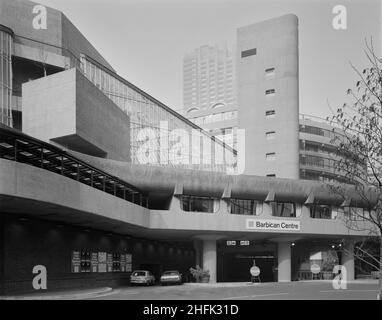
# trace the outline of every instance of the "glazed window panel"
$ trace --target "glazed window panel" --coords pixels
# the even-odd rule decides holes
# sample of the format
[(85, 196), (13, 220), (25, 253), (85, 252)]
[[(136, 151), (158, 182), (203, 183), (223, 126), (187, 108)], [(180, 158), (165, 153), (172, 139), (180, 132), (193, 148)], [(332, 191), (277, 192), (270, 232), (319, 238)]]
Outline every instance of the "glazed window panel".
[[(154, 101), (137, 90), (115, 74), (106, 70), (94, 62), (84, 55), (81, 56), (82, 66), (82, 71), (87, 78), (100, 88), (108, 98), (114, 102), (122, 111), (129, 115), (131, 131), (130, 137), (130, 145), (132, 160), (133, 163), (141, 163), (139, 154), (141, 147), (145, 148), (146, 141), (140, 141), (136, 139), (138, 132), (143, 129), (151, 129), (157, 133), (160, 126), (160, 121), (167, 121), (168, 125), (168, 138), (170, 138), (170, 132), (175, 129), (184, 129), (191, 136), (192, 130), (197, 129), (180, 119), (175, 115), (165, 109)], [(180, 165), (186, 168), (204, 170), (225, 172), (231, 168), (230, 162), (224, 160), (223, 164), (215, 165), (211, 163), (206, 163), (203, 158), (199, 164), (188, 163)], [(160, 135), (156, 134), (156, 143), (151, 144), (159, 147), (148, 150), (153, 159), (158, 158), (158, 151), (160, 144)], [(215, 121), (221, 121), (223, 114), (205, 116), (203, 123), (209, 123)], [(212, 146), (212, 150), (220, 150), (215, 144), (221, 145), (220, 142), (215, 142), (208, 136), (202, 132), (203, 138), (209, 141)], [(172, 163), (169, 158), (166, 163), (161, 161), (155, 164), (167, 166), (179, 166), (179, 163)], [(232, 153), (232, 158), (237, 158), (232, 150), (225, 150), (225, 153)], [(163, 153), (169, 153), (173, 144), (168, 144), (168, 150)], [(203, 152), (208, 158), (212, 151)], [(187, 159), (187, 154), (183, 154), (183, 158)], [(202, 122), (202, 119), (198, 119), (197, 121)]]
[(256, 215), (260, 214), (261, 205), (260, 201), (255, 200), (237, 199), (230, 199), (230, 212), (231, 214), (244, 215)]
[(355, 207), (346, 207), (345, 209), (344, 207), (344, 212), (348, 219), (354, 221), (362, 221), (366, 218), (369, 218), (371, 213), (372, 215), (373, 213), (373, 211), (365, 208)]
[(8, 126), (13, 126), (12, 119), (11, 105), (12, 91), (12, 64), (11, 60), (12, 52), (12, 43), (13, 39), (11, 35), (4, 31), (0, 31), (0, 122)]
[(183, 195), (182, 197), (182, 201), (181, 206), (183, 211), (190, 212), (195, 212), (214, 213), (218, 211), (219, 209), (219, 199), (214, 198), (210, 197), (201, 197), (195, 196)]
[(272, 212), (273, 216), (284, 217), (296, 217), (296, 205), (295, 203), (285, 202), (273, 202), (272, 205)]
[(320, 205), (316, 204), (310, 207), (310, 217), (316, 219), (335, 219), (336, 215), (336, 211), (334, 211), (330, 205)]

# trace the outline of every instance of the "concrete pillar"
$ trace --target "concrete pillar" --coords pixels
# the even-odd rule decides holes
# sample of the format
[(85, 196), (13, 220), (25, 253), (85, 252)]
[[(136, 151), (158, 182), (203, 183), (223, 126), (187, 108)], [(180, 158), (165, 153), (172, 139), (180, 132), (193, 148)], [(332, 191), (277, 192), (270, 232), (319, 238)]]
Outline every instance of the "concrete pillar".
[(346, 269), (346, 280), (349, 281), (353, 281), (355, 278), (355, 274), (354, 253), (354, 241), (346, 241), (343, 246), (343, 248), (341, 258), (341, 263)]
[(202, 258), (201, 241), (199, 240), (195, 240), (193, 241), (195, 253), (195, 266), (203, 267), (202, 266)]
[(289, 242), (278, 242), (278, 282), (290, 282), (291, 280), (291, 243)]
[(208, 239), (204, 240), (203, 241), (203, 269), (205, 270), (209, 270), (210, 276), (210, 283), (216, 283), (217, 275), (217, 250), (216, 239)]
[(181, 200), (179, 196), (173, 196), (170, 203), (169, 208), (170, 211), (176, 213), (182, 213), (182, 205)]
[(230, 212), (230, 204), (228, 199), (221, 199), (220, 202), (219, 213), (224, 214), (229, 214)]

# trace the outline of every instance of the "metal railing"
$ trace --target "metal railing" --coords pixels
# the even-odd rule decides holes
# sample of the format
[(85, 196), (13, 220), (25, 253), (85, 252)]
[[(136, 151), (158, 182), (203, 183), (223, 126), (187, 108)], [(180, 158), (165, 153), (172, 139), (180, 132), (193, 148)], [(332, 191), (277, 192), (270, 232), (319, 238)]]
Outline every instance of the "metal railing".
[(44, 142), (28, 136), (13, 129), (0, 125), (0, 158), (18, 162), (30, 165), (56, 173), (102, 191), (140, 206), (148, 208), (148, 196), (139, 189), (124, 181), (90, 165), (59, 148)]

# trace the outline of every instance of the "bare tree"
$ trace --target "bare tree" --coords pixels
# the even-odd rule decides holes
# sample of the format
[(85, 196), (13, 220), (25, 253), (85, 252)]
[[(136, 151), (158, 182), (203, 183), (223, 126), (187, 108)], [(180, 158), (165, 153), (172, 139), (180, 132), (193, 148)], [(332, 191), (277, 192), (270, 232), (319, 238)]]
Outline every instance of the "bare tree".
[(333, 141), (336, 145), (341, 156), (334, 163), (335, 170), (339, 173), (346, 176), (354, 185), (352, 190), (356, 192), (356, 202), (349, 197), (348, 187), (341, 185), (330, 186), (335, 192), (342, 195), (344, 202), (343, 206), (349, 208), (345, 217), (347, 225), (350, 229), (367, 230), (369, 234), (378, 237), (380, 245), (379, 272), (379, 290), (378, 299), (382, 299), (382, 179), (382, 60), (376, 56), (372, 40), (366, 41), (364, 51), (369, 65), (361, 71), (350, 64), (360, 79), (356, 82), (354, 90), (348, 88), (347, 93), (350, 102), (337, 109), (328, 120), (340, 129), (333, 129)]

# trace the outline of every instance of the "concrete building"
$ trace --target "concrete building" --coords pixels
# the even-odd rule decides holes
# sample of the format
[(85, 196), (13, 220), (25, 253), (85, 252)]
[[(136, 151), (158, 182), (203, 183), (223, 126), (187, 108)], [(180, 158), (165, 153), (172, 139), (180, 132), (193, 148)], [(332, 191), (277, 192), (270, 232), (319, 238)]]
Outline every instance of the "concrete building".
[[(61, 12), (46, 7), (48, 29), (33, 29), (35, 3), (22, 0), (18, 1), (2, 0), (0, 4), (1, 31), (11, 42), (11, 59), (5, 59), (7, 66), (1, 65), (0, 75), (11, 69), (13, 87), (11, 106), (13, 125), (10, 121), (9, 101), (3, 104), (6, 116), (0, 127), (0, 236), (3, 244), (0, 253), (0, 294), (33, 291), (34, 266), (41, 266), (47, 269), (47, 290), (95, 286), (128, 284), (131, 270), (146, 269), (154, 273), (157, 279), (162, 271), (176, 269), (182, 272), (186, 281), (190, 281), (189, 267), (199, 265), (210, 271), (210, 282), (250, 281), (249, 269), (255, 263), (261, 270), (261, 281), (283, 281), (312, 279), (311, 264), (318, 264), (321, 269), (320, 278), (332, 278), (331, 266), (339, 263), (345, 266), (347, 279), (357, 277), (354, 258), (354, 244), (369, 236), (369, 231), (353, 231), (343, 223), (352, 217), (352, 206), (372, 215), (370, 203), (364, 203), (351, 186), (347, 187), (346, 201), (322, 182), (262, 177), (253, 175), (229, 175), (213, 166), (189, 169), (182, 166), (139, 164), (132, 160), (135, 149), (129, 146), (139, 140), (130, 126), (140, 119), (142, 128), (149, 123), (155, 128), (161, 120), (171, 119), (174, 128), (199, 128), (135, 86), (118, 76), (112, 68)], [(288, 15), (285, 21), (290, 27), (292, 40), (295, 36), (296, 18)], [(286, 79), (282, 78), (276, 89), (288, 87)], [(243, 52), (254, 48), (250, 35), (249, 39)], [(211, 139), (212, 147), (221, 146), (221, 142)], [(2, 87), (8, 97), (10, 84)], [(366, 222), (356, 221), (364, 230)], [(294, 90), (295, 78), (293, 72), (291, 78)], [(277, 34), (283, 29), (276, 25)], [(247, 52), (245, 58), (254, 58)]]
[[(237, 129), (245, 129), (245, 154), (246, 174), (253, 174), (262, 176), (325, 181), (351, 182), (344, 174), (335, 170), (335, 162), (341, 158), (333, 141), (334, 135), (341, 135), (340, 129), (333, 127), (326, 121), (317, 117), (300, 114), (299, 99), (298, 18), (293, 15), (286, 15), (237, 29), (237, 47), (235, 60), (237, 105), (215, 104), (199, 106), (195, 103), (183, 113), (190, 120), (233, 148), (237, 150)], [(201, 78), (194, 77), (193, 87), (199, 88), (202, 82)], [(184, 68), (184, 77), (190, 79), (189, 69)], [(184, 97), (188, 97), (190, 89), (185, 86)], [(207, 92), (208, 96), (208, 87), (203, 87)]]
[(223, 105), (230, 107), (236, 107), (235, 78), (236, 76), (233, 50), (229, 49), (227, 45), (221, 46), (216, 45), (212, 46), (205, 45), (196, 49), (191, 53), (186, 54), (183, 60), (183, 76), (184, 100), (183, 102), (184, 112), (188, 112), (191, 110), (201, 110)]
[[(226, 161), (226, 159), (235, 159), (235, 152), (218, 141), (213, 141), (212, 136), (173, 110), (131, 83), (120, 77), (110, 65), (67, 18), (64, 14), (54, 9), (43, 7), (29, 1), (2, 0), (0, 4), (2, 22), (1, 35), (4, 40), (2, 44), (3, 78), (1, 95), (1, 122), (42, 139), (69, 148), (78, 149), (80, 144), (86, 144), (89, 154), (96, 154), (113, 159), (128, 159), (134, 163), (144, 163), (167, 166), (175, 166), (225, 172), (235, 169), (235, 160)], [(85, 93), (96, 89), (84, 80), (83, 76), (97, 88), (98, 95), (102, 101), (99, 106), (111, 103), (126, 115), (119, 118), (128, 122), (129, 138), (125, 132), (115, 132), (115, 136), (119, 135), (119, 139), (125, 139), (128, 152), (124, 147), (123, 155), (116, 155), (114, 151), (102, 148), (110, 142), (104, 141), (99, 145), (91, 145), (93, 141), (84, 139), (90, 137), (90, 132), (80, 135), (74, 128), (66, 129), (57, 126), (58, 113), (52, 111), (50, 115), (54, 117), (55, 122), (49, 124), (50, 119), (38, 116), (34, 109), (40, 101), (36, 97), (37, 87), (32, 85), (23, 93), (23, 84), (36, 79), (49, 78), (39, 82), (49, 87), (51, 79), (57, 83), (66, 79), (60, 79), (61, 75), (51, 78), (49, 76), (75, 67), (83, 75), (77, 74), (75, 78), (78, 83), (71, 86), (85, 85), (89, 88)], [(178, 138), (188, 144), (188, 140), (195, 131), (199, 134), (201, 142), (207, 146), (198, 155), (176, 147)], [(58, 89), (48, 97), (41, 98), (46, 102), (45, 110), (50, 99), (49, 108), (62, 110), (62, 102), (55, 98), (55, 94), (61, 96), (67, 93)], [(77, 96), (71, 95), (73, 108), (74, 101), (81, 105), (89, 104), (89, 99), (94, 99), (91, 94), (82, 95), (77, 89)], [(43, 13), (46, 18), (46, 29), (34, 25), (36, 18)], [(30, 126), (23, 126), (23, 119), (30, 116), (34, 117), (33, 122)], [(70, 125), (74, 126), (74, 118), (67, 114), (64, 120), (73, 120)], [(111, 102), (104, 101), (105, 95)], [(35, 7), (38, 13), (32, 13)]]
[(238, 103), (239, 107), (238, 120), (239, 128), (244, 128), (246, 132), (246, 159), (252, 159), (246, 163), (246, 173), (265, 176), (270, 175), (287, 178), (299, 179), (299, 147), (298, 120), (299, 106), (298, 63), (298, 18), (293, 15), (286, 15), (281, 17), (239, 28), (237, 32), (238, 52), (237, 63), (238, 85)]

